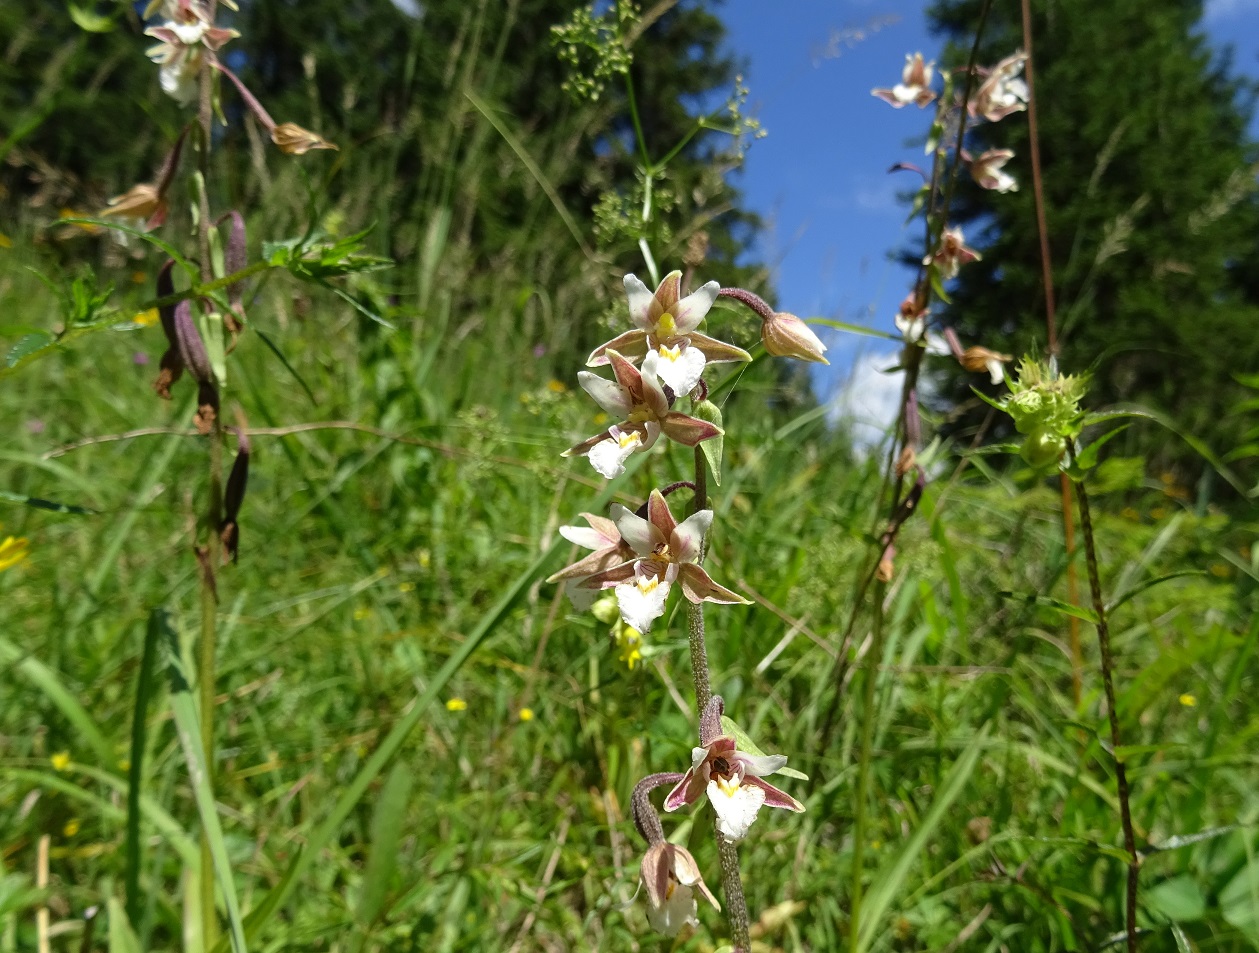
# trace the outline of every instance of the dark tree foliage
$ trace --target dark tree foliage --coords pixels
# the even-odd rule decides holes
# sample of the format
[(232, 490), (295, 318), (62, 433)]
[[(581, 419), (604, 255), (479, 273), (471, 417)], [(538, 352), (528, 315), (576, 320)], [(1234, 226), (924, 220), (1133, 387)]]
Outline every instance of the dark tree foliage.
[[(1235, 442), (1242, 423), (1230, 411), (1243, 394), (1231, 376), (1259, 366), (1259, 299), (1253, 269), (1259, 220), (1254, 184), (1256, 149), (1245, 135), (1255, 89), (1229, 76), (1227, 61), (1214, 61), (1196, 27), (1202, 12), (1200, 2), (1098, 3), (1087, 0), (1034, 0), (1035, 75), (1044, 181), (1063, 370), (1077, 372), (1095, 365), (1093, 405), (1133, 401), (1159, 410), (1224, 453)], [(967, 341), (1018, 354), (1044, 351), (1046, 336), (1026, 115), (1016, 114), (998, 123), (981, 125), (970, 137), (971, 152), (999, 146), (1015, 150), (1010, 166), (1022, 190), (1008, 195), (984, 194), (969, 181), (962, 183), (955, 219), (965, 224), (969, 242), (983, 249), (984, 259), (964, 269), (944, 317)], [(933, 25), (951, 41), (948, 63), (962, 66), (968, 55), (981, 4), (976, 0), (940, 0), (930, 10)], [(993, 4), (979, 62), (990, 65), (1023, 44), (1018, 4)], [(985, 414), (968, 391), (975, 378), (957, 374), (941, 382), (941, 394), (960, 430), (974, 427)], [(1179, 463), (1190, 473), (1203, 465), (1166, 432), (1145, 430), (1159, 464)]]

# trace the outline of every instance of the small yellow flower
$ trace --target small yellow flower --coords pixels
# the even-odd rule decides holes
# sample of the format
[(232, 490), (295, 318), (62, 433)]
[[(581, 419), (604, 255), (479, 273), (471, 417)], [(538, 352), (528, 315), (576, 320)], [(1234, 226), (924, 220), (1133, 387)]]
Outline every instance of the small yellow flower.
[(67, 838), (73, 837), (79, 832), (81, 825), (80, 821), (76, 818), (72, 818), (64, 825), (62, 833)]
[(618, 651), (618, 659), (624, 663), (630, 671), (633, 671), (639, 661), (643, 658), (641, 650), (642, 636), (640, 632), (619, 619), (613, 627), (613, 634)]
[(1231, 574), (1231, 570), (1228, 564), (1221, 562), (1214, 562), (1209, 568), (1210, 573), (1215, 576), (1221, 578), (1226, 578)]
[(533, 720), (534, 716), (534, 712), (531, 708), (525, 707), (519, 710), (518, 715), (519, 721), (526, 722)]
[(411, 582), (403, 582), (398, 585), (398, 591), (402, 593), (409, 593), (415, 590), (415, 584)]
[(1179, 696), (1179, 703), (1185, 707), (1196, 707), (1197, 703), (1196, 696), (1190, 693), (1184, 693)]
[(12, 240), (6, 235), (0, 232), (0, 248), (5, 249), (10, 249), (13, 245)]
[(371, 617), (372, 613), (370, 608), (364, 607), (360, 607), (355, 609), (353, 616), (356, 621), (362, 621)]
[(8, 537), (0, 545), (0, 571), (10, 568), (23, 561), (28, 554), (29, 539)]
[(567, 386), (562, 382), (557, 379), (551, 378), (547, 384), (547, 389), (553, 393), (560, 394), (565, 394), (568, 390)]
[(133, 319), (134, 323), (145, 326), (150, 326), (156, 324), (160, 317), (159, 311), (155, 308), (151, 308), (146, 311), (137, 313)]
[(430, 568), (431, 564), (431, 554), (427, 547), (418, 551), (417, 556), (418, 563), (421, 569), (426, 570)]
[(148, 280), (148, 276), (146, 272), (141, 270), (133, 271), (130, 277), (132, 282), (135, 284), (140, 285), (146, 284)]
[(600, 426), (608, 422), (609, 418), (607, 414), (603, 412), (598, 412), (592, 419), (593, 425)]
[(59, 772), (63, 772), (67, 770), (71, 763), (71, 758), (69, 753), (65, 751), (54, 753), (50, 758), (50, 762), (54, 770)]
[(448, 711), (453, 712), (458, 712), (466, 710), (468, 706), (466, 701), (460, 698), (451, 698), (445, 703)]

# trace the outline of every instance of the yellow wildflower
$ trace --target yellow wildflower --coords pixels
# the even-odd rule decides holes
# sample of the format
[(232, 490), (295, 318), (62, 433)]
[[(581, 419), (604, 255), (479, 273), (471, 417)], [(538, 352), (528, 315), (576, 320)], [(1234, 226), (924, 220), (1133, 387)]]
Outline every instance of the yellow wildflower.
[(642, 636), (640, 632), (619, 619), (614, 626), (612, 631), (618, 651), (618, 657), (631, 672), (643, 657), (641, 652)]
[(134, 323), (145, 326), (150, 326), (156, 324), (160, 317), (159, 311), (155, 308), (151, 308), (146, 311), (137, 313), (133, 319)]
[(71, 763), (71, 759), (70, 755), (66, 750), (53, 754), (50, 759), (50, 763), (55, 771), (62, 772), (67, 770)]
[(81, 824), (78, 818), (73, 818), (64, 825), (62, 833), (67, 838), (73, 837), (80, 831)]
[(354, 610), (353, 617), (356, 621), (362, 621), (369, 618), (372, 614), (371, 609), (366, 607), (359, 607)]
[(1179, 703), (1185, 707), (1196, 707), (1197, 703), (1196, 696), (1190, 693), (1184, 693), (1179, 696)]
[(458, 712), (466, 710), (468, 706), (466, 701), (460, 698), (450, 698), (445, 704), (448, 711), (453, 712)]
[(28, 554), (29, 539), (8, 537), (0, 545), (0, 571), (10, 568), (24, 560)]
[(11, 248), (13, 244), (12, 240), (6, 235), (0, 232), (0, 248), (7, 249)]
[(560, 394), (566, 393), (568, 389), (566, 385), (557, 379), (551, 378), (547, 384), (547, 389), (553, 393)]
[(524, 707), (519, 710), (518, 715), (519, 721), (526, 722), (533, 720), (534, 716), (534, 711), (530, 708)]
[(402, 593), (409, 593), (415, 590), (415, 584), (411, 582), (403, 582), (398, 585), (398, 591)]

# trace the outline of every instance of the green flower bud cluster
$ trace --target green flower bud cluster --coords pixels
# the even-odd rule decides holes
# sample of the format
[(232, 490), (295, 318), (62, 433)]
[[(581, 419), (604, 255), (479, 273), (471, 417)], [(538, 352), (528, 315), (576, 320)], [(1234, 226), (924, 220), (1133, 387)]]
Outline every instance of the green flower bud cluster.
[(1084, 417), (1079, 405), (1087, 390), (1088, 378), (1084, 375), (1054, 375), (1046, 363), (1025, 356), (1020, 364), (1017, 379), (1010, 383), (1011, 393), (1000, 406), (1011, 416), (1018, 432), (1026, 436), (1021, 453), (1028, 464), (1037, 469), (1047, 468), (1059, 462), (1068, 442), (1079, 436)]

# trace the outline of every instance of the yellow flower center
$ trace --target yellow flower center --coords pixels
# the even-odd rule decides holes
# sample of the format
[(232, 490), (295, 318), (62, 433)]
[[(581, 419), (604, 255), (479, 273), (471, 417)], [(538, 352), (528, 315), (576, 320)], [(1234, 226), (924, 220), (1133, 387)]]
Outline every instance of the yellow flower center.
[(622, 432), (617, 438), (619, 446), (623, 449), (629, 448), (641, 443), (641, 435), (636, 431)]
[(659, 356), (663, 359), (669, 360), (671, 362), (676, 362), (681, 356), (681, 345), (676, 345), (671, 347), (667, 346), (663, 346), (658, 349)]
[(653, 591), (659, 586), (659, 580), (657, 576), (639, 578), (635, 583), (638, 588), (644, 595)]
[(674, 317), (666, 311), (659, 319), (657, 323), (656, 334), (657, 338), (668, 339), (677, 333), (677, 326)]

